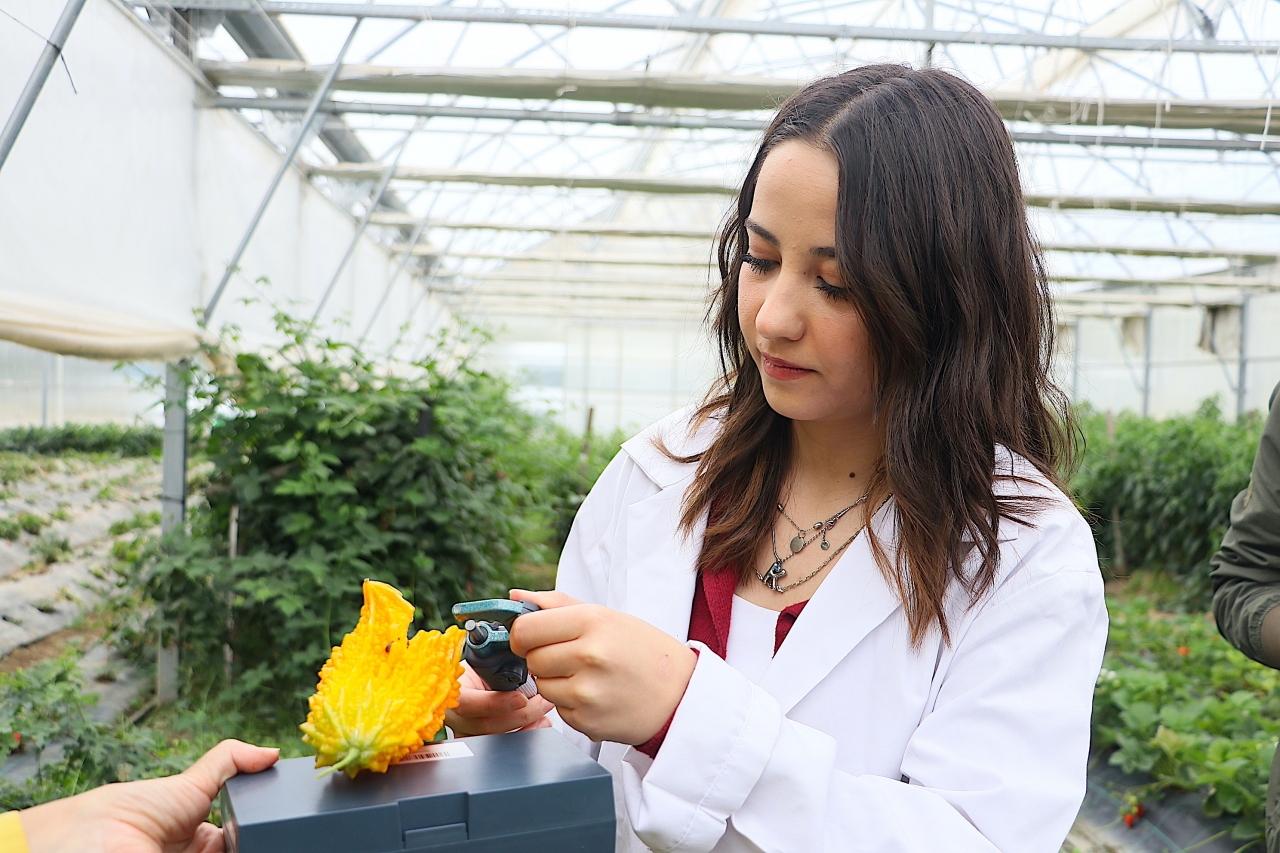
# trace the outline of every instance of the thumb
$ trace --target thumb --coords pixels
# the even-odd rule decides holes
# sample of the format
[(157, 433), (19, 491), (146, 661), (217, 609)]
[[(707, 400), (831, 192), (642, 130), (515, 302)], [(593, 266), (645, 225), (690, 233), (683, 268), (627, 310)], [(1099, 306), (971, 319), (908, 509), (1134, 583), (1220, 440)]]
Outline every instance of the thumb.
[(187, 777), (212, 799), (216, 796), (226, 781), (239, 773), (256, 773), (271, 767), (279, 759), (279, 749), (260, 747), (230, 739), (223, 741), (210, 750), (182, 774)]
[(583, 603), (562, 592), (554, 590), (548, 591), (533, 591), (518, 589), (510, 589), (510, 599), (517, 601), (528, 601), (536, 605), (541, 609), (545, 610)]

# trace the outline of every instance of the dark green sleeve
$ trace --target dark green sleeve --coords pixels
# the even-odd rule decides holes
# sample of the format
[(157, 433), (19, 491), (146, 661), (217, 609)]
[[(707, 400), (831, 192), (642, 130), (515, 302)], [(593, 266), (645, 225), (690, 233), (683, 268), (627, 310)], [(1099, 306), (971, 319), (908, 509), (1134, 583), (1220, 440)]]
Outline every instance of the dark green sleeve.
[(1268, 612), (1280, 604), (1280, 408), (1274, 405), (1280, 386), (1272, 394), (1272, 405), (1253, 465), (1249, 486), (1233, 500), (1229, 526), (1219, 551), (1211, 559), (1211, 575), (1214, 585), (1214, 612), (1220, 632), (1230, 642), (1250, 657), (1270, 665), (1280, 664), (1263, 658), (1261, 646), (1261, 624)]

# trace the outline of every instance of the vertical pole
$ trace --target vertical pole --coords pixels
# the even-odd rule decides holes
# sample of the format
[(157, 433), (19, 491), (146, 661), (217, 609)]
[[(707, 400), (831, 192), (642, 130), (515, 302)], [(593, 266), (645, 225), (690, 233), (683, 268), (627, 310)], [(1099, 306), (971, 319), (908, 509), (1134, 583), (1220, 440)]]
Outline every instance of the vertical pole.
[(1081, 345), (1082, 323), (1078, 317), (1073, 324), (1073, 354), (1071, 388), (1071, 400), (1073, 404), (1079, 404), (1079, 389), (1081, 365)]
[(164, 414), (165, 418), (162, 448), (162, 503), (161, 522), (162, 534), (167, 535), (183, 529), (185, 514), (187, 426), (185, 363), (166, 365)]
[(61, 426), (65, 424), (64, 364), (64, 357), (60, 354), (54, 354), (55, 394), (55, 404), (53, 416), (53, 426)]
[(310, 102), (298, 134), (280, 165), (259, 206), (231, 259), (227, 264), (222, 277), (203, 313), (201, 324), (207, 326), (232, 276), (238, 268), (243, 255), (284, 176), (296, 158), (297, 154), (307, 138), (319, 108), (330, 91), (363, 18), (357, 18), (331, 68)]
[(1144, 329), (1144, 354), (1142, 396), (1142, 414), (1144, 418), (1150, 416), (1152, 376), (1152, 352), (1154, 335), (1153, 330), (1153, 318), (1154, 312), (1153, 308), (1149, 307), (1146, 314)]
[[(185, 512), (187, 429), (185, 363), (166, 364), (164, 409), (165, 421), (162, 448), (161, 532), (164, 536), (183, 530)], [(159, 636), (156, 667), (156, 702), (162, 705), (176, 701), (178, 694), (178, 642), (173, 632)]]
[(1239, 339), (1236, 411), (1237, 419), (1243, 418), (1247, 405), (1247, 378), (1248, 356), (1247, 330), (1248, 308), (1250, 297), (1248, 293), (1243, 293), (1241, 300), (1239, 318)]
[[(226, 609), (224, 623), (227, 640), (224, 644), (224, 681), (227, 687), (231, 687), (234, 661), (234, 652), (231, 643), (234, 636), (234, 589), (229, 589), (226, 595)], [(232, 567), (230, 582), (234, 585), (234, 562), (239, 550), (238, 544), (239, 504), (234, 504), (230, 507), (228, 536), (229, 542), (228, 552)]]
[(622, 428), (623, 412), (624, 378), (624, 326), (618, 325), (617, 330), (617, 375), (616, 379), (617, 387), (617, 397), (615, 429)]
[(49, 427), (49, 399), (50, 371), (53, 355), (48, 353), (41, 361), (42, 367), (41, 421), (41, 427)]
[(56, 63), (86, 0), (68, 0), (58, 21), (12, 113), (0, 135), (0, 170), (4, 164), (51, 71)]
[[(925, 29), (931, 32), (934, 28), (935, 12), (935, 0), (925, 0)], [(936, 46), (936, 42), (930, 42), (926, 49), (925, 59), (924, 63), (926, 68), (932, 68), (933, 56)]]
[(583, 378), (583, 408), (590, 414), (594, 412), (591, 403), (591, 351), (592, 329), (589, 317), (584, 324), (584, 354), (583, 363), (584, 367)]

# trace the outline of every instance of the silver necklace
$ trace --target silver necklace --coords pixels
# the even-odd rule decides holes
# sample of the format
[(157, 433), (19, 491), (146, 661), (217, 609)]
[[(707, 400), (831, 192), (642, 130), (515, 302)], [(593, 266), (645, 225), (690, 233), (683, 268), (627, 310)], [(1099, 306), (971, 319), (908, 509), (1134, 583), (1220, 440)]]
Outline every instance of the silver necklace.
[(825, 535), (844, 515), (867, 500), (868, 495), (864, 494), (861, 498), (832, 517), (814, 524), (813, 529), (818, 532), (806, 540), (803, 535), (804, 531), (785, 511), (780, 502), (777, 509), (799, 532), (791, 541), (791, 554), (784, 558), (777, 553), (775, 530), (771, 529), (771, 542), (774, 561), (764, 573), (756, 572), (757, 578), (774, 592), (781, 594), (802, 584), (813, 578), (842, 553), (858, 536), (865, 525), (861, 526), (842, 544), (823, 560), (821, 564), (806, 576), (795, 582), (784, 586), (779, 581), (788, 574), (782, 565), (801, 551), (806, 546), (821, 537), (824, 551), (831, 547)]
[(824, 521), (815, 522), (810, 529), (817, 531), (811, 538), (805, 539), (806, 529), (802, 527), (789, 516), (782, 503), (777, 503), (777, 508), (784, 518), (796, 528), (798, 534), (789, 541), (791, 555), (783, 559), (789, 559), (815, 540), (821, 538), (821, 550), (828, 550), (831, 544), (827, 539), (827, 534), (844, 515), (867, 500), (869, 495), (865, 494), (855, 502)]
[(774, 546), (775, 561), (764, 573), (756, 572), (758, 579), (776, 593), (784, 593), (812, 579), (843, 552), (855, 540), (865, 527), (864, 524), (829, 555), (820, 565), (807, 575), (799, 580), (784, 586), (779, 584), (780, 579), (786, 576), (787, 572), (782, 566), (784, 560), (778, 557), (776, 547), (776, 539)]

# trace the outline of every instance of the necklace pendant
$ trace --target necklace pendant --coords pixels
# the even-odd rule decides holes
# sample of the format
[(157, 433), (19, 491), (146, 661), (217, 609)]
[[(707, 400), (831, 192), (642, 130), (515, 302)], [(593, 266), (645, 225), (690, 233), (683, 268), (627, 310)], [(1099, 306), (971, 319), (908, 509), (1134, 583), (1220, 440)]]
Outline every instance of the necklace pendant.
[(781, 561), (775, 561), (767, 571), (762, 579), (767, 587), (776, 592), (780, 591), (779, 586), (779, 580), (787, 574), (786, 570), (782, 566)]
[(829, 549), (830, 545), (829, 541), (823, 539), (820, 544), (821, 549), (825, 551)]
[(802, 535), (797, 535), (790, 540), (790, 549), (793, 554), (799, 553), (805, 546), (805, 541)]

